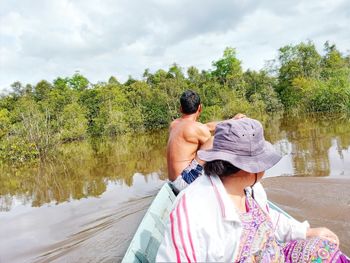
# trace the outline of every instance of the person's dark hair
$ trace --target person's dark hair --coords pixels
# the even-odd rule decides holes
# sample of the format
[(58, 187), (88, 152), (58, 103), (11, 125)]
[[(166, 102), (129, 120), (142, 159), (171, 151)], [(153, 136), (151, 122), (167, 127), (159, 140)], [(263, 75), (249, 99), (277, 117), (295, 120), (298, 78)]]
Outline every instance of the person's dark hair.
[(214, 175), (218, 175), (219, 177), (223, 177), (231, 175), (236, 173), (240, 171), (241, 169), (236, 167), (230, 163), (226, 161), (220, 160), (216, 160), (208, 162), (207, 161), (204, 165), (204, 168), (205, 174), (209, 176)]
[(196, 112), (197, 111), (200, 104), (200, 99), (199, 95), (195, 92), (191, 90), (186, 90), (188, 91), (183, 92), (180, 98), (181, 107), (182, 109), (182, 113), (187, 114), (192, 114)]

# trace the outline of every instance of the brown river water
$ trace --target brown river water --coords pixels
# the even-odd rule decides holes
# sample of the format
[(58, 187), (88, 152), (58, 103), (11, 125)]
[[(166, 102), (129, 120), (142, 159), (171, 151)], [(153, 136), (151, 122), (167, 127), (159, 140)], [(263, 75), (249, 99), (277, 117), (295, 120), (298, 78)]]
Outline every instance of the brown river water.
[[(89, 141), (67, 144), (62, 147), (60, 156), (53, 161), (43, 164), (17, 168), (0, 167), (0, 263), (35, 262), (120, 262), (138, 225), (157, 192), (166, 179), (165, 151), (167, 136), (167, 130), (153, 133), (138, 135), (128, 135), (105, 141)], [(266, 130), (265, 135), (283, 154), (283, 158), (279, 164), (266, 172), (263, 182), (269, 198), (294, 217), (300, 220), (308, 220), (313, 227), (325, 226), (331, 229), (339, 236), (342, 250), (350, 255), (350, 122), (346, 117), (332, 115), (324, 116), (311, 116), (266, 118), (262, 120)]]

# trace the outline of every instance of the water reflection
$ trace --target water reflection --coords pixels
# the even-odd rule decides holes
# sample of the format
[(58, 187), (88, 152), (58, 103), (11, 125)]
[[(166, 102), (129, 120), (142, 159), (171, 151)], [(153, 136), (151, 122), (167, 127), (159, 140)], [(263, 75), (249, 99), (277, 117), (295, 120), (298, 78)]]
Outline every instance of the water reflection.
[[(32, 167), (25, 167), (17, 169), (2, 166), (0, 177), (0, 211), (9, 211), (17, 205), (27, 205), (38, 207), (47, 203), (59, 203), (69, 200), (76, 200), (90, 196), (99, 196), (106, 191), (107, 184), (113, 182), (130, 186), (133, 185), (133, 176), (137, 173), (147, 174), (156, 173), (162, 178), (166, 177), (165, 151), (167, 136), (167, 130), (151, 134), (122, 136), (112, 140), (78, 142), (64, 145), (58, 158), (52, 161)], [(346, 172), (350, 166), (350, 157), (348, 153), (350, 142), (350, 129), (349, 120), (340, 116), (332, 115), (323, 116), (317, 115), (309, 116), (275, 116), (271, 118), (261, 118), (266, 130), (265, 135), (279, 149), (283, 152), (284, 157), (277, 167), (268, 172), (269, 175), (326, 176), (332, 175), (349, 176)], [(145, 176), (145, 181), (149, 177)]]
[(67, 144), (62, 147), (60, 157), (55, 160), (42, 164), (40, 164), (36, 167), (16, 169), (3, 167), (0, 176), (0, 211), (8, 211), (18, 203), (27, 204), (29, 203), (35, 207), (51, 202), (60, 203), (68, 200), (84, 198), (90, 196), (98, 196), (106, 191), (106, 186), (108, 182), (113, 182), (121, 184), (125, 184), (129, 186), (133, 184), (133, 177), (135, 173), (150, 174), (156, 172), (164, 179), (166, 166), (165, 161), (165, 147), (167, 136), (166, 130), (153, 134), (147, 134), (134, 136), (130, 135), (120, 137), (115, 140), (101, 141), (90, 141)]
[(280, 148), (284, 148), (284, 153), (286, 157), (291, 159), (292, 169), (288, 174), (299, 176), (318, 176), (341, 175), (343, 173), (338, 173), (331, 169), (331, 161), (336, 160), (342, 160), (348, 163), (350, 159), (344, 160), (344, 153), (346, 153), (350, 144), (350, 128), (348, 119), (338, 115), (311, 115), (307, 116), (285, 116), (278, 121), (273, 122), (274, 126), (270, 130), (267, 126), (267, 137), (271, 137), (273, 142), (277, 143)]

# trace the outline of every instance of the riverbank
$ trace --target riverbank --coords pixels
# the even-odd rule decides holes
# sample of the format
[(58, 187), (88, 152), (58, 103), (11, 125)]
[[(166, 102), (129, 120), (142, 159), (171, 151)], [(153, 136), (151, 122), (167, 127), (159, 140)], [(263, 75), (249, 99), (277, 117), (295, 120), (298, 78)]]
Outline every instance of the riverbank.
[(350, 179), (346, 178), (317, 177), (276, 177), (272, 178), (266, 178), (262, 182), (266, 190), (269, 199), (274, 202), (298, 220), (303, 220), (307, 219), (312, 227), (318, 227), (322, 226), (327, 227), (337, 234), (340, 240), (340, 247), (343, 252), (350, 256), (350, 197), (349, 193), (350, 185)]

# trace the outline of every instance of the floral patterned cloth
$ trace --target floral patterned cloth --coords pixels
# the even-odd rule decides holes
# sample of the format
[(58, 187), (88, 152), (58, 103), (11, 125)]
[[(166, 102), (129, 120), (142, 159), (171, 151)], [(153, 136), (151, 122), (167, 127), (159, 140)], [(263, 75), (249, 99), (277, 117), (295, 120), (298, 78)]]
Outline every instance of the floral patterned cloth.
[(274, 227), (268, 215), (264, 212), (250, 195), (246, 193), (246, 204), (247, 212), (239, 214), (242, 222), (242, 234), (240, 240), (239, 252), (235, 262), (243, 263), (254, 262), (276, 262), (299, 263), (340, 263), (338, 262), (345, 263), (350, 261), (338, 248), (337, 245), (329, 241), (319, 238), (303, 239), (290, 241), (284, 244), (279, 244), (274, 237)]
[(346, 262), (350, 262), (342, 253), (338, 248), (336, 244), (326, 240), (316, 237), (316, 238), (296, 240), (293, 240), (283, 245), (283, 251), (285, 255), (285, 262), (290, 263), (302, 263), (306, 262), (317, 263), (327, 263)]
[(242, 224), (242, 234), (241, 236), (238, 257), (235, 262), (245, 263), (252, 262), (284, 262), (284, 255), (280, 245), (276, 241), (274, 235), (274, 231), (272, 223), (269, 217), (263, 211), (255, 201), (249, 194), (246, 194), (246, 204), (247, 212), (239, 214)]

